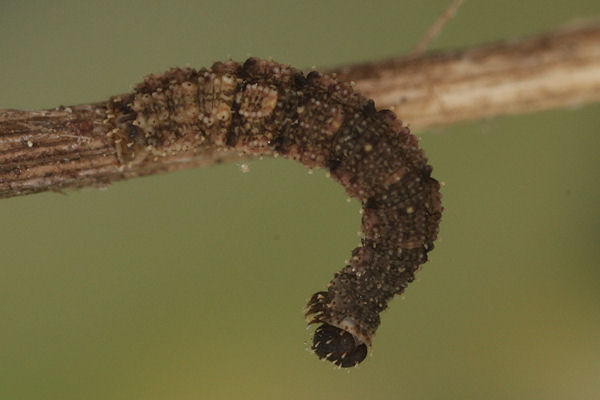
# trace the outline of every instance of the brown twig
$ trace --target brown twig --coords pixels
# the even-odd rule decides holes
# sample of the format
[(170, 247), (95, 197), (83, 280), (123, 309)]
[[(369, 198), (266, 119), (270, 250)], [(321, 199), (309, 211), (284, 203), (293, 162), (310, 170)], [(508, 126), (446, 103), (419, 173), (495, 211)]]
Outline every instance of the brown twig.
[[(557, 107), (570, 107), (600, 100), (600, 24), (573, 29), (556, 31), (534, 38), (412, 58), (401, 58), (341, 68), (334, 71), (342, 79), (352, 80), (364, 95), (374, 99), (379, 108), (391, 108), (415, 130), (440, 125), (495, 116), (530, 112)], [(107, 102), (41, 111), (0, 110), (0, 198), (44, 191), (87, 186), (104, 186), (117, 180), (205, 165), (209, 165), (240, 158), (237, 154), (206, 146), (164, 157), (150, 157), (134, 165), (125, 165), (119, 162), (113, 141), (108, 135), (110, 127), (103, 122), (107, 117)]]
[(572, 107), (600, 100), (600, 25), (590, 25), (583, 27), (560, 30), (533, 38), (483, 46), (447, 53), (433, 54), (411, 59), (399, 58), (338, 69), (341, 78), (355, 81), (357, 89), (367, 97), (373, 98), (379, 108), (390, 108), (415, 130), (436, 126), (503, 115), (522, 114), (553, 108)]

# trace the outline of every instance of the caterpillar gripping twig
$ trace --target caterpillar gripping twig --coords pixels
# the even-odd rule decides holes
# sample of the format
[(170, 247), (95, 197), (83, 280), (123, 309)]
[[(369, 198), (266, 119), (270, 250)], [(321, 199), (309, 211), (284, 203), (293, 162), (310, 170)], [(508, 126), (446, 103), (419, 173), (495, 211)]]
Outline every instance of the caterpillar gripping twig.
[(210, 69), (172, 69), (164, 74), (150, 75), (131, 94), (110, 99), (110, 115), (106, 121), (121, 161), (125, 166), (141, 162), (148, 157), (160, 157), (201, 148), (238, 152), (254, 156), (277, 155), (298, 161), (309, 167), (327, 168), (333, 178), (342, 184), (348, 194), (362, 201), (362, 245), (354, 250), (349, 264), (336, 274), (326, 292), (318, 292), (309, 301), (306, 314), (310, 324), (321, 323), (315, 332), (312, 348), (318, 356), (343, 367), (352, 367), (364, 359), (380, 321), (379, 315), (393, 296), (402, 293), (418, 268), (425, 262), (437, 236), (442, 209), (438, 182), (430, 176), (432, 170), (415, 137), (389, 110), (376, 111), (375, 104), (354, 90), (351, 83), (339, 82), (336, 77), (312, 72), (305, 76), (301, 71), (275, 62), (251, 58), (242, 64), (232, 61), (215, 63)]

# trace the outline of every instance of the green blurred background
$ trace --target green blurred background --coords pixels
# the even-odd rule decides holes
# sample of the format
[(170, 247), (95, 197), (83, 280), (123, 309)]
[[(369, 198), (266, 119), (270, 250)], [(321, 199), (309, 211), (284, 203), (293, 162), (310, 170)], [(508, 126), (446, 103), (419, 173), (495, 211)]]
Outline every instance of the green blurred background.
[[(65, 195), (50, 193), (0, 200), (0, 399), (593, 399), (600, 399), (600, 168), (600, 105), (503, 118), (418, 133), (439, 180), (444, 181), (444, 219), (435, 251), (405, 295), (393, 301), (375, 338), (373, 356), (353, 371), (335, 369), (305, 351), (309, 337), (301, 311), (310, 294), (324, 288), (358, 242), (359, 203), (346, 201), (342, 188), (319, 171), (310, 176), (302, 165), (283, 160), (252, 161), (247, 175), (235, 164), (150, 177), (114, 184), (106, 190), (87, 189)], [(327, 67), (403, 54), (409, 50), (450, 1), (438, 1), (164, 2), (111, 0), (100, 2), (60, 1), (0, 2), (0, 108), (35, 109), (97, 101), (125, 92), (145, 74), (177, 65), (206, 66), (219, 59), (270, 56), (300, 68)], [(507, 1), (497, 2), (468, 1), (431, 47), (442, 50), (534, 34), (580, 17), (600, 16), (600, 2), (595, 0)]]

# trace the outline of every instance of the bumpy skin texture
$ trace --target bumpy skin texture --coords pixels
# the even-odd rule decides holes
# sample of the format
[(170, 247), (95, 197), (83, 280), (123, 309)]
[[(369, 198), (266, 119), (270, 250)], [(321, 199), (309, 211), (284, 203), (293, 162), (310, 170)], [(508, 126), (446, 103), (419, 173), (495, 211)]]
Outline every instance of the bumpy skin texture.
[(358, 198), (363, 205), (362, 228), (364, 235), (361, 246), (354, 249), (349, 264), (334, 276), (327, 290), (313, 295), (307, 306), (308, 324), (321, 323), (315, 332), (312, 348), (317, 355), (343, 367), (352, 367), (363, 360), (380, 321), (380, 314), (394, 295), (402, 293), (420, 266), (425, 262), (437, 236), (442, 209), (438, 182), (430, 176), (432, 170), (416, 139), (389, 110), (376, 111), (374, 103), (354, 91), (351, 84), (337, 81), (335, 77), (312, 72), (307, 75), (286, 65), (273, 62), (251, 58), (242, 64), (234, 62), (215, 63), (210, 69), (172, 69), (163, 74), (149, 76), (129, 95), (111, 99), (112, 113), (108, 122), (114, 125), (112, 133), (123, 164), (139, 162), (149, 156), (155, 157), (202, 148), (231, 149), (251, 155), (278, 155), (298, 161), (307, 166), (328, 168), (333, 178), (342, 184), (349, 195)]

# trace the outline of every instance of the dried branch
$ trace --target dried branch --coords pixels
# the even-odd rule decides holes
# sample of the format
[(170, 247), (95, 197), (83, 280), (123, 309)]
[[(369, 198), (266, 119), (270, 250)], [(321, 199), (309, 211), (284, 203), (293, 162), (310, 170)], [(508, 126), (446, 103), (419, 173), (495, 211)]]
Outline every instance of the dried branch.
[(415, 130), (436, 126), (503, 115), (520, 114), (554, 108), (572, 107), (600, 100), (600, 24), (573, 29), (557, 31), (534, 38), (472, 48), (450, 53), (433, 54), (411, 59), (400, 58), (342, 68), (338, 70), (341, 78), (355, 81), (357, 89), (367, 97), (374, 99), (378, 107), (391, 109)]
[[(373, 98), (379, 108), (390, 108), (417, 130), (432, 126), (489, 117), (585, 104), (600, 100), (600, 24), (573, 29), (557, 31), (534, 38), (472, 48), (450, 53), (432, 54), (414, 58), (401, 58), (341, 68), (334, 71), (340, 79), (352, 80), (366, 97)], [(223, 162), (240, 158), (238, 154), (206, 146), (164, 157), (149, 158), (135, 165), (120, 164), (112, 138), (108, 134), (111, 127), (102, 122), (107, 118), (107, 102), (41, 111), (0, 110), (0, 198), (44, 191), (87, 186), (105, 186), (117, 180)]]

